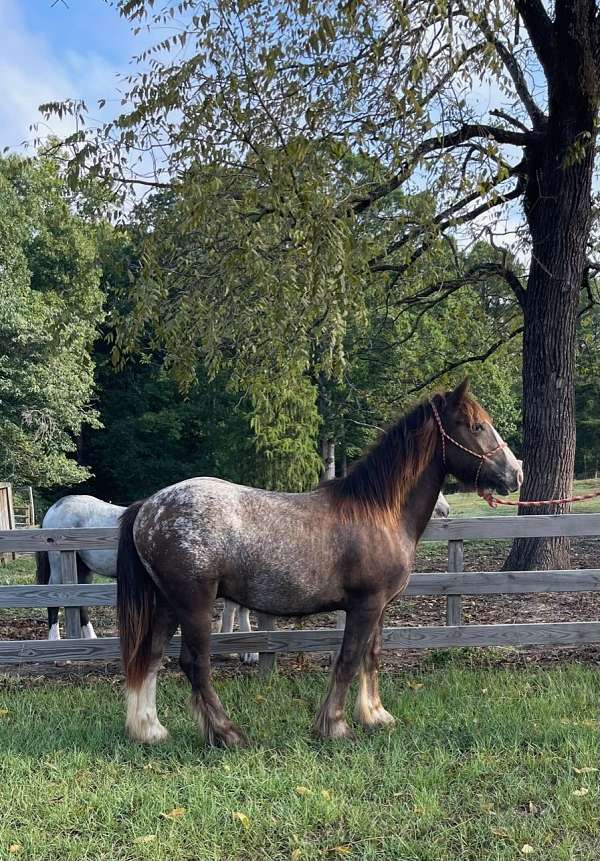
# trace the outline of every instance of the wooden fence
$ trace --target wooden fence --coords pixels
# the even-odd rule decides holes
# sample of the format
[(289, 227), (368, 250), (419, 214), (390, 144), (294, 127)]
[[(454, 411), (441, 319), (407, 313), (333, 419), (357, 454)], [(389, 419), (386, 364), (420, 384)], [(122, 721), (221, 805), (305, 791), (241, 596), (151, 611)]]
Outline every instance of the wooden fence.
[[(384, 628), (384, 647), (389, 649), (416, 648), (444, 648), (456, 646), (569, 645), (600, 643), (600, 621), (479, 625), (462, 623), (462, 596), (501, 593), (600, 591), (600, 569), (518, 572), (463, 572), (464, 541), (510, 539), (517, 537), (600, 536), (600, 514), (513, 516), (435, 520), (428, 525), (423, 540), (448, 542), (448, 569), (446, 573), (414, 573), (404, 594), (408, 596), (445, 596), (447, 601), (447, 625), (441, 626)], [(111, 528), (0, 531), (0, 552), (56, 551), (61, 553), (62, 584), (53, 586), (0, 586), (0, 608), (65, 606), (67, 640), (0, 641), (0, 664), (64, 660), (112, 660), (119, 657), (118, 638), (81, 639), (78, 608), (80, 604), (114, 606), (116, 597), (116, 584), (77, 585), (75, 550), (80, 549), (115, 549), (118, 530)], [(273, 669), (277, 653), (330, 651), (340, 646), (343, 631), (338, 628), (302, 630), (277, 630), (274, 618), (260, 615), (259, 630), (247, 633), (213, 634), (212, 653), (259, 652), (261, 670)], [(168, 648), (168, 655), (179, 654), (179, 638), (175, 636)]]

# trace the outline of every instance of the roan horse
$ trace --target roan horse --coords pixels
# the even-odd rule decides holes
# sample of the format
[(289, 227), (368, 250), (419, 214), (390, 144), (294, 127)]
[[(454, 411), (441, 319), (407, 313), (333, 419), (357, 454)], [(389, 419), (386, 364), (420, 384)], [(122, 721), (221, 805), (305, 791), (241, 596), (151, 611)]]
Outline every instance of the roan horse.
[[(64, 529), (69, 528), (117, 527), (121, 516), (127, 508), (105, 502), (90, 495), (70, 495), (61, 498), (48, 509), (42, 521), (42, 528)], [(117, 577), (117, 554), (115, 550), (77, 550), (77, 573), (78, 583), (90, 583), (94, 573), (113, 579)], [(239, 629), (243, 632), (251, 632), (250, 611), (234, 602), (225, 599), (217, 626), (217, 632), (232, 633), (237, 615), (239, 619)], [(41, 585), (61, 583), (60, 554), (41, 551), (36, 554), (36, 582)], [(60, 640), (59, 607), (48, 607), (48, 640)], [(79, 611), (83, 638), (96, 638), (87, 607), (83, 606)], [(448, 517), (449, 506), (444, 496), (440, 493), (433, 513), (433, 517)], [(242, 663), (253, 664), (258, 662), (258, 653), (251, 652), (240, 655)]]
[(245, 735), (229, 720), (210, 680), (211, 609), (216, 596), (226, 597), (253, 609), (279, 616), (306, 615), (324, 611), (346, 610), (346, 624), (340, 653), (332, 670), (328, 691), (314, 722), (314, 731), (324, 739), (351, 736), (343, 711), (348, 688), (358, 670), (360, 682), (354, 717), (368, 729), (393, 724), (395, 719), (384, 709), (379, 696), (377, 673), (384, 608), (404, 590), (414, 563), (416, 545), (431, 515), (447, 472), (472, 488), (506, 494), (519, 488), (523, 475), (515, 457), (492, 426), (489, 416), (468, 393), (466, 379), (457, 389), (420, 404), (389, 429), (346, 477), (332, 480), (305, 494), (270, 493), (204, 477), (183, 481), (129, 507), (122, 517), (118, 554), (118, 612), (123, 662), (127, 684), (127, 732), (140, 742), (156, 742), (168, 736), (156, 715), (156, 678), (165, 647), (179, 623), (182, 631), (181, 665), (192, 686), (191, 709), (208, 744), (245, 745)]
[[(42, 527), (60, 529), (71, 528), (118, 527), (120, 516), (126, 511), (125, 507), (111, 504), (89, 495), (70, 495), (61, 498), (50, 507), (43, 518)], [(77, 577), (79, 583), (90, 583), (94, 573), (113, 579), (117, 577), (117, 550), (77, 550)], [(36, 557), (36, 579), (39, 584), (61, 584), (60, 553), (37, 552)], [(229, 634), (233, 629), (236, 613), (239, 613), (239, 626), (241, 631), (249, 632), (251, 628), (249, 610), (225, 599), (217, 629)], [(48, 639), (53, 640), (60, 639), (59, 607), (48, 607)], [(80, 616), (83, 638), (96, 638), (87, 607), (80, 607)], [(257, 663), (258, 653), (246, 653), (241, 656), (243, 663)]]

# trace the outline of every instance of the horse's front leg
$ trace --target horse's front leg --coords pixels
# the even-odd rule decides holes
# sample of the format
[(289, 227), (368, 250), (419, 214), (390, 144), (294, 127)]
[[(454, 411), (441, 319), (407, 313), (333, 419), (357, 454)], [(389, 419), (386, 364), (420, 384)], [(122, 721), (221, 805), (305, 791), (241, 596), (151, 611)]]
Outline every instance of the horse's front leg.
[(374, 729), (395, 724), (395, 719), (382, 705), (379, 692), (379, 679), (378, 675), (379, 663), (382, 645), (382, 630), (384, 613), (382, 613), (368, 646), (360, 668), (359, 689), (354, 710), (354, 719), (368, 729)]
[(328, 692), (314, 722), (314, 732), (322, 738), (333, 738), (352, 737), (353, 733), (346, 723), (344, 711), (348, 689), (360, 665), (383, 609), (379, 605), (373, 608), (359, 608), (347, 610), (345, 630), (340, 652), (332, 670)]

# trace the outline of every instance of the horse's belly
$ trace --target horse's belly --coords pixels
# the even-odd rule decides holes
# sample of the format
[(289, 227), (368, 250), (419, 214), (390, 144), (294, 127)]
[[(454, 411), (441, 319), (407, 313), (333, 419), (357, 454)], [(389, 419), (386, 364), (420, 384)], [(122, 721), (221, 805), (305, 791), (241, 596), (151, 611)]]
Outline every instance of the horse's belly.
[(329, 560), (313, 560), (306, 558), (297, 562), (292, 559), (283, 559), (277, 555), (260, 554), (262, 558), (254, 558), (251, 563), (242, 564), (226, 576), (222, 584), (223, 594), (253, 609), (279, 615), (302, 615), (334, 608), (343, 603), (344, 593), (340, 578), (335, 576)]
[(89, 550), (87, 551), (80, 551), (80, 556), (84, 564), (94, 573), (111, 578), (116, 578), (117, 559), (117, 555), (116, 551), (110, 550)]

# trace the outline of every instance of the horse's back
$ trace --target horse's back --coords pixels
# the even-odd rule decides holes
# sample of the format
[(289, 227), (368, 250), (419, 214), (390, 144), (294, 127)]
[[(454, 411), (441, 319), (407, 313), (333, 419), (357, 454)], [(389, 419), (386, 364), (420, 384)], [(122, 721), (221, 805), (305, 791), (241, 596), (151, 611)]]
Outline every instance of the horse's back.
[(77, 528), (100, 527), (112, 527), (118, 525), (118, 519), (125, 509), (124, 507), (105, 502), (90, 495), (69, 495), (59, 499), (49, 508), (44, 517), (42, 523), (42, 528)]
[[(108, 528), (117, 527), (120, 515), (125, 511), (124, 507), (105, 502), (90, 495), (70, 495), (61, 498), (50, 507), (43, 518), (42, 527), (58, 529), (103, 527)], [(78, 554), (83, 564), (93, 572), (112, 578), (116, 576), (116, 550), (79, 550)], [(49, 554), (51, 565), (58, 564), (58, 554)]]
[[(321, 490), (295, 494), (280, 493), (241, 486), (216, 479), (200, 478), (185, 481), (159, 491), (143, 504), (134, 523), (134, 539), (140, 557), (161, 587), (186, 594), (192, 581), (214, 580), (218, 582), (219, 594), (250, 608), (278, 614), (310, 613), (334, 605), (343, 600), (342, 569), (360, 567), (361, 542), (354, 540), (352, 526), (339, 524), (333, 515), (326, 494)], [(357, 554), (357, 566), (350, 560), (351, 554)]]

